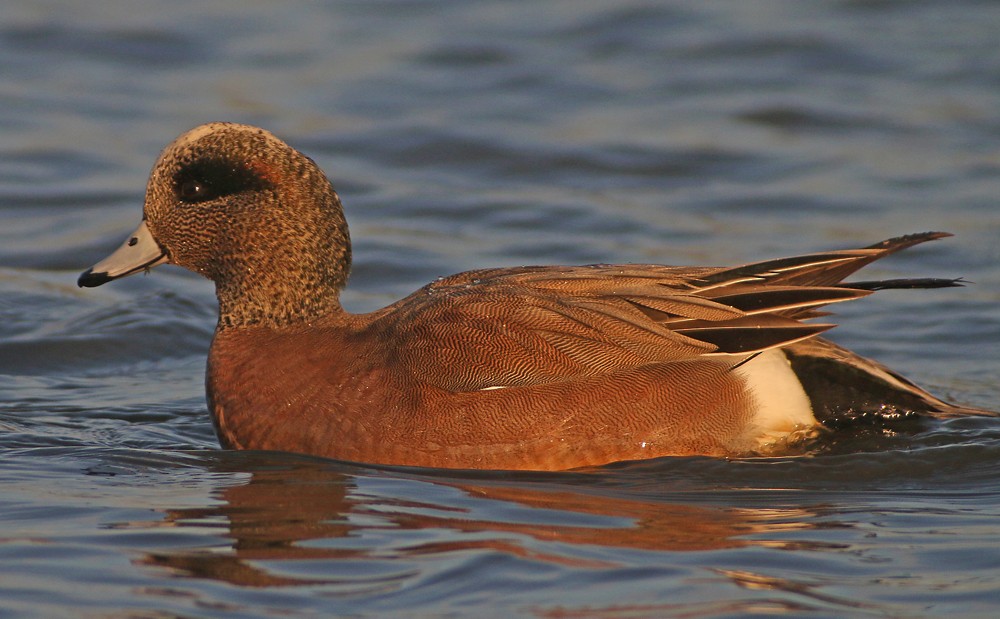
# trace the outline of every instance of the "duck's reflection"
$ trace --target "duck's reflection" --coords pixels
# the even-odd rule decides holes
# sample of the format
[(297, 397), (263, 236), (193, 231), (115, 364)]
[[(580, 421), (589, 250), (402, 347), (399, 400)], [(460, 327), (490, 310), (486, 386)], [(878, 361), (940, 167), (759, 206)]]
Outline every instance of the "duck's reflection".
[(546, 482), (409, 475), (367, 471), (359, 476), (325, 462), (306, 461), (255, 470), (246, 484), (220, 489), (218, 506), (171, 510), (159, 526), (184, 527), (224, 527), (227, 542), (218, 548), (146, 554), (141, 563), (169, 568), (181, 575), (218, 580), (241, 586), (264, 587), (335, 582), (327, 569), (308, 570), (312, 577), (301, 577), (275, 567), (283, 562), (329, 560), (384, 562), (409, 557), (474, 550), (490, 550), (576, 568), (614, 567), (614, 553), (593, 551), (597, 547), (642, 551), (689, 551), (714, 550), (755, 545), (802, 547), (802, 542), (784, 542), (763, 534), (811, 527), (809, 515), (798, 509), (763, 509), (720, 507), (608, 496), (592, 485)]

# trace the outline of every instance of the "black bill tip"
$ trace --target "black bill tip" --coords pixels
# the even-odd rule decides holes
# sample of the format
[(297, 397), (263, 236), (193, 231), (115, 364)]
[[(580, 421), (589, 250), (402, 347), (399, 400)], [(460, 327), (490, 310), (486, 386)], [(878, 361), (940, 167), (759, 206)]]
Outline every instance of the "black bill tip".
[(92, 268), (87, 270), (87, 271), (80, 275), (77, 282), (79, 287), (97, 287), (112, 280), (113, 278), (109, 276), (107, 272), (102, 272), (94, 273)]

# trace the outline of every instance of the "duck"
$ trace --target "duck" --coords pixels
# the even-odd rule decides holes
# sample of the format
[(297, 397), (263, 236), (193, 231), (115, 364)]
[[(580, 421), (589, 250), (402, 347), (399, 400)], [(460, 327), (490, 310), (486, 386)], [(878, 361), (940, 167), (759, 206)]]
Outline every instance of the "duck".
[(339, 302), (351, 267), (351, 241), (340, 197), (323, 170), (310, 158), (259, 126), (214, 121), (184, 132), (163, 150), (149, 174), (141, 223), (119, 248), (78, 277), (80, 287), (95, 287), (169, 262), (213, 280), (220, 310), (206, 365), (207, 406), (222, 448), (282, 451), (369, 464), (461, 469), (562, 470), (673, 456), (754, 457), (788, 454), (846, 420), (875, 416), (936, 418), (995, 413), (946, 403), (889, 369), (819, 336), (835, 325), (820, 321), (827, 305), (859, 299), (883, 289), (960, 287), (962, 279), (919, 278), (852, 282), (843, 281), (865, 265), (918, 244), (951, 236), (943, 232), (912, 233), (856, 249), (841, 249), (725, 267), (612, 264), (486, 268), (440, 278), (388, 307), (368, 313), (348, 313)]

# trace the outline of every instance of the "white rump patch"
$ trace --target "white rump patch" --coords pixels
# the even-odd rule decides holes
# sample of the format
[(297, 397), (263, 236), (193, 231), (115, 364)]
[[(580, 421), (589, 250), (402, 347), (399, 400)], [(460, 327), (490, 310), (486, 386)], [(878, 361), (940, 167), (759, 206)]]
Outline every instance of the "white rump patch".
[(744, 437), (749, 451), (766, 453), (770, 447), (778, 446), (796, 432), (814, 428), (817, 424), (810, 401), (800, 381), (792, 369), (785, 353), (780, 349), (770, 349), (733, 370), (743, 378), (756, 403), (756, 414)]

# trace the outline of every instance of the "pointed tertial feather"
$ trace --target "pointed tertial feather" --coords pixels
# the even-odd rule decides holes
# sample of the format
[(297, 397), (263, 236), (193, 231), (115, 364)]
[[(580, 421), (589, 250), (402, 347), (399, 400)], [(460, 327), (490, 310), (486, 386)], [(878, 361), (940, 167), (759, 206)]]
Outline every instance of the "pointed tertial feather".
[(752, 284), (766, 281), (773, 285), (796, 284), (828, 285), (841, 280), (825, 281), (828, 277), (823, 277), (823, 281), (802, 281), (808, 274), (819, 280), (818, 274), (843, 270), (847, 266), (869, 257), (873, 250), (846, 250), (842, 251), (778, 259), (721, 270), (701, 278), (696, 289), (704, 293), (720, 288), (735, 288), (742, 284)]
[(786, 286), (761, 286), (757, 287), (749, 287), (739, 292), (711, 297), (713, 301), (738, 309), (748, 315), (783, 312), (798, 314), (797, 310), (802, 310), (860, 298), (871, 294), (871, 290), (863, 288), (858, 290), (853, 287), (808, 287)]
[(844, 288), (858, 290), (875, 291), (893, 289), (933, 289), (938, 288), (961, 287), (968, 282), (962, 278), (910, 278), (908, 279), (900, 279), (848, 282), (839, 285)]
[(716, 326), (678, 329), (677, 332), (693, 339), (712, 344), (717, 347), (716, 354), (740, 354), (764, 351), (773, 348), (782, 347), (804, 339), (813, 337), (834, 327), (834, 324), (804, 324), (793, 321), (785, 326), (769, 326), (765, 328), (753, 325), (720, 325)]
[(948, 232), (927, 232), (892, 238), (861, 249), (832, 251), (759, 262), (717, 271), (701, 277), (705, 285), (698, 287), (703, 291), (724, 287), (737, 287), (748, 282), (764, 280), (773, 285), (831, 286), (838, 284), (846, 277), (875, 260), (921, 243), (951, 236)]
[(891, 238), (871, 245), (865, 248), (879, 250), (885, 255), (891, 254), (928, 241), (941, 239), (953, 236), (951, 233), (936, 231), (916, 233)]

